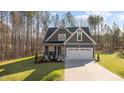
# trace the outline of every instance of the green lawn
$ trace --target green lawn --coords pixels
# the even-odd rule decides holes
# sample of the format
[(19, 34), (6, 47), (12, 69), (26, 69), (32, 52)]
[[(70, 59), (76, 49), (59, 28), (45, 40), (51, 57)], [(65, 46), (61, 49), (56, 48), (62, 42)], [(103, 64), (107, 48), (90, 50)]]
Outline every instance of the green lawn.
[[(64, 63), (52, 63), (38, 64), (34, 64), (34, 57), (26, 57), (24, 58), (16, 59), (3, 62), (0, 62), (0, 78), (1, 82), (3, 80), (11, 81), (11, 80), (15, 81), (19, 80), (20, 81), (24, 80), (25, 81), (34, 81), (45, 80), (63, 80), (63, 73)], [(51, 76), (53, 76), (53, 78), (51, 79)]]
[(124, 59), (121, 58), (116, 55), (116, 53), (112, 53), (114, 54), (100, 54), (100, 62), (97, 63), (99, 64), (112, 72), (123, 78), (124, 78)]
[(64, 80), (64, 70), (57, 70), (55, 71), (54, 71), (50, 73), (42, 79), (46, 81), (51, 81), (56, 80), (56, 81), (60, 80)]

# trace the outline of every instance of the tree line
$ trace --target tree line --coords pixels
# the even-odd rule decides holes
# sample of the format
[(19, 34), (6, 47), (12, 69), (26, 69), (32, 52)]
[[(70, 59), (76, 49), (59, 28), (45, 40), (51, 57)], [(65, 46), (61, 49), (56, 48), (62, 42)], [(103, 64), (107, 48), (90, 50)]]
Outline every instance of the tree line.
[(102, 16), (98, 15), (90, 15), (85, 21), (81, 19), (76, 19), (74, 15), (70, 12), (66, 12), (61, 18), (58, 14), (54, 14), (54, 16), (51, 12), (47, 11), (0, 11), (0, 60), (5, 60), (10, 59), (17, 58), (34, 55), (36, 51), (37, 52), (42, 53), (42, 43), (46, 32), (48, 28), (48, 27), (53, 26), (51, 27), (56, 27), (61, 23), (67, 27), (89, 26), (91, 34), (93, 39), (96, 41), (97, 45), (97, 47), (96, 48), (100, 50), (105, 49), (112, 51), (114, 51), (118, 49), (119, 48), (124, 48), (124, 34), (116, 23), (113, 23), (113, 25), (111, 28), (108, 24), (104, 24), (104, 19)]
[(90, 15), (87, 20), (89, 25), (92, 36), (95, 41), (96, 41), (97, 45), (96, 49), (101, 50), (105, 50), (109, 52), (113, 52), (118, 50), (120, 49), (124, 49), (124, 34), (123, 29), (120, 29), (119, 25), (118, 25), (115, 23), (112, 24), (112, 26), (111, 28), (108, 24), (104, 24), (104, 18), (102, 16), (98, 15)]
[(10, 59), (14, 58), (18, 58), (33, 55), (37, 51), (41, 52), (41, 45), (42, 39), (43, 37), (41, 29), (43, 30), (47, 28), (48, 21), (49, 17), (49, 12), (40, 12), (26, 11), (28, 12), (22, 11), (1, 11), (0, 14), (0, 60)]

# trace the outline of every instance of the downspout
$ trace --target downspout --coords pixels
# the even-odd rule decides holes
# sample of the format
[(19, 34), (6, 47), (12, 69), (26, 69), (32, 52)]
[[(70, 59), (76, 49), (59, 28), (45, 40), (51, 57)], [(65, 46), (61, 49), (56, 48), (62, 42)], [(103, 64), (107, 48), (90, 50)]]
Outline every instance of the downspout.
[(93, 58), (95, 61), (95, 43), (94, 46), (94, 53), (93, 56), (94, 54)]
[(64, 43), (64, 62), (66, 59), (66, 45)]

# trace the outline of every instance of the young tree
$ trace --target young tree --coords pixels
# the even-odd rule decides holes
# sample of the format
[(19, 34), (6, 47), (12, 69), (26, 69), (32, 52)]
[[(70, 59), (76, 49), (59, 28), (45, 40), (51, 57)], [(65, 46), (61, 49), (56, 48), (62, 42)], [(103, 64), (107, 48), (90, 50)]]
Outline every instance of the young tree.
[(57, 28), (59, 21), (59, 15), (57, 14), (55, 15), (53, 15), (51, 21), (53, 22), (51, 22), (55, 28), (56, 26)]
[(120, 30), (118, 25), (115, 23), (114, 22), (112, 28), (113, 32), (111, 33), (112, 35), (112, 46), (113, 52), (115, 49), (115, 48), (119, 47), (120, 34)]
[(66, 26), (69, 27), (75, 27), (76, 18), (75, 20), (74, 16), (70, 13), (72, 12), (67, 12), (64, 17), (63, 19), (65, 23)]
[(97, 24), (96, 15), (90, 15), (88, 18), (88, 23), (90, 27), (90, 29), (94, 32), (92, 34), (94, 39), (96, 40), (96, 32)]

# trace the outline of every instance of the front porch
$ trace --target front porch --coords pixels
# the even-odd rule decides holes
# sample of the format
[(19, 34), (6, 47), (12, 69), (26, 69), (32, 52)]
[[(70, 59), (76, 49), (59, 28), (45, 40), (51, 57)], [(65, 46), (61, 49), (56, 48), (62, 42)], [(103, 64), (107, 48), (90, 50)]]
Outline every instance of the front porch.
[(58, 61), (64, 61), (65, 51), (64, 53), (65, 49), (64, 51), (64, 45), (45, 45), (43, 46), (44, 54), (43, 52), (44, 56), (44, 60), (49, 61), (53, 59), (57, 60)]

